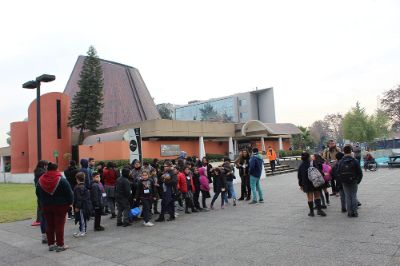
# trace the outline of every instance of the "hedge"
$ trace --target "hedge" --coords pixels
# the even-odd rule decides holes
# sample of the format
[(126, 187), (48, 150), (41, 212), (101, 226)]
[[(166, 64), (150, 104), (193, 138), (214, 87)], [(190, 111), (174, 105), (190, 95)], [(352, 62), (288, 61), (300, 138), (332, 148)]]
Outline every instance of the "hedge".
[(285, 157), (295, 156), (299, 156), (301, 155), (303, 151), (301, 150), (293, 150), (289, 151), (285, 150), (279, 150), (279, 156), (280, 158)]

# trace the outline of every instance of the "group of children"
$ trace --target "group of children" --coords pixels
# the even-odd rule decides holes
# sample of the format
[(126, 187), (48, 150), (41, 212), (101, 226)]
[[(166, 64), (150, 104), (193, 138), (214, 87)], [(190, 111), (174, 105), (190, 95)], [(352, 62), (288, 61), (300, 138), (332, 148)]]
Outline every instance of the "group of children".
[[(213, 168), (206, 159), (197, 162), (191, 159), (183, 158), (176, 161), (165, 160), (160, 168), (157, 159), (151, 164), (147, 163), (141, 164), (139, 160), (134, 160), (131, 164), (124, 167), (120, 171), (111, 161), (106, 165), (99, 163), (96, 171), (91, 172), (91, 182), (87, 187), (87, 176), (83, 171), (75, 174), (76, 182), (74, 189), (74, 202), (73, 207), (75, 222), (79, 224), (79, 231), (75, 233), (73, 237), (84, 237), (87, 232), (87, 223), (94, 215), (94, 230), (103, 232), (104, 228), (101, 224), (101, 216), (108, 214), (111, 209), (111, 219), (117, 218), (116, 226), (128, 227), (136, 220), (143, 219), (143, 225), (149, 227), (154, 225), (151, 221), (153, 214), (159, 214), (156, 223), (165, 221), (165, 214), (169, 214), (168, 221), (174, 220), (178, 214), (175, 210), (175, 205), (187, 214), (205, 211), (209, 211), (207, 204), (207, 198), (211, 198), (210, 191), (210, 183), (213, 182), (214, 194), (209, 208), (214, 209), (214, 203), (221, 195), (221, 209), (232, 198), (234, 207), (236, 204), (236, 195), (233, 184), (234, 174), (234, 169), (231, 165), (229, 158), (225, 158), (222, 165)], [(135, 217), (131, 214), (131, 210), (141, 206), (141, 213), (139, 217)], [(159, 213), (158, 206), (161, 199), (161, 209)], [(115, 204), (117, 209), (117, 214), (115, 214)]]

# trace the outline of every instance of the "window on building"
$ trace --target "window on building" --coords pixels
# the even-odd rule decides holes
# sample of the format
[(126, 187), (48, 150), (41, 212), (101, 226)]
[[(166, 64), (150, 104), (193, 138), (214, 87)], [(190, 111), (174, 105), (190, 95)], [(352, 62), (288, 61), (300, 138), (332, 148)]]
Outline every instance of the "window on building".
[(242, 112), (238, 115), (240, 115), (240, 119), (243, 120), (247, 120), (248, 118), (248, 113), (246, 112)]
[(57, 124), (57, 138), (60, 139), (61, 139), (61, 102), (62, 101), (58, 100), (56, 102), (56, 106), (57, 122), (56, 120)]
[(247, 104), (247, 100), (245, 99), (241, 99), (243, 100), (239, 100), (239, 106), (246, 106)]

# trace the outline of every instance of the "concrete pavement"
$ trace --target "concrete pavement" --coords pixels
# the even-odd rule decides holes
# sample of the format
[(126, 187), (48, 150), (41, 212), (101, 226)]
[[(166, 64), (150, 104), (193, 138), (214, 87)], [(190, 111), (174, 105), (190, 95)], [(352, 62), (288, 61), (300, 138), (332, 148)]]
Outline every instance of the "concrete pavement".
[[(65, 243), (70, 246), (70, 250), (59, 253), (47, 251), (47, 246), (40, 244), (40, 228), (30, 226), (30, 220), (0, 225), (0, 265), (292, 265), (400, 265), (400, 204), (400, 169), (380, 169), (376, 172), (366, 174), (359, 188), (359, 199), (363, 204), (359, 212), (360, 218), (350, 218), (340, 212), (340, 199), (335, 197), (331, 199), (331, 205), (327, 211), (328, 217), (307, 217), (308, 209), (305, 194), (298, 190), (296, 173), (269, 177), (261, 181), (265, 197), (265, 203), (252, 206), (242, 202), (236, 207), (230, 206), (223, 210), (218, 209), (205, 213), (186, 215), (182, 213), (176, 221), (157, 224), (151, 228), (144, 228), (141, 223), (125, 228), (115, 226), (116, 221), (103, 215), (102, 220), (107, 230), (103, 232), (93, 232), (93, 221), (89, 222), (89, 231), (87, 237), (75, 240), (71, 235), (77, 230), (72, 221), (67, 221)], [(240, 191), (237, 184), (236, 191)]]

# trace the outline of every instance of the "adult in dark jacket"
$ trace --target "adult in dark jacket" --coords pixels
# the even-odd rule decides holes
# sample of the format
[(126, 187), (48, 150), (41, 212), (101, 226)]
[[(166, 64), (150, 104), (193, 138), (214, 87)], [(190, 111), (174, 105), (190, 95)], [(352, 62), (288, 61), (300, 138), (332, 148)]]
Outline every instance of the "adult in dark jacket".
[(350, 145), (346, 145), (343, 149), (344, 152), (344, 156), (340, 162), (338, 167), (339, 179), (342, 184), (346, 200), (346, 205), (349, 218), (350, 217), (358, 217), (358, 203), (357, 196), (358, 184), (361, 182), (363, 175), (361, 168), (357, 160), (352, 157), (352, 148)]
[(80, 160), (81, 168), (80, 167), (79, 172), (83, 172), (85, 175), (85, 185), (87, 189), (89, 189), (91, 188), (92, 178), (91, 173), (88, 168), (89, 164), (87, 159), (82, 159)]
[(46, 220), (46, 233), (48, 242), (49, 250), (63, 251), (68, 247), (64, 245), (64, 229), (66, 213), (73, 202), (73, 193), (69, 184), (66, 179), (62, 178), (61, 173), (56, 169), (58, 168), (57, 164), (49, 163), (48, 166), (48, 171), (39, 178), (36, 188), (36, 194), (39, 198), (42, 210)]
[(314, 210), (314, 201), (317, 208), (317, 214), (321, 216), (326, 216), (325, 212), (322, 211), (321, 206), (320, 191), (322, 190), (318, 187), (315, 187), (308, 177), (308, 171), (310, 167), (311, 162), (310, 158), (310, 154), (304, 151), (301, 156), (302, 163), (299, 167), (298, 172), (298, 183), (300, 188), (303, 192), (307, 194), (308, 205), (310, 210), (308, 216), (315, 217)]
[[(32, 223), (32, 226), (36, 226), (40, 225), (41, 229), (42, 237), (42, 243), (47, 243), (46, 237), (45, 234), (45, 219), (41, 210), (41, 208), (39, 198), (37, 198), (37, 212), (36, 221)], [(44, 160), (40, 160), (37, 165), (34, 171), (34, 183), (36, 187), (38, 182), (38, 181), (41, 176), (47, 171), (47, 168), (48, 162)]]
[(162, 197), (161, 208), (161, 212), (156, 222), (165, 222), (165, 215), (168, 211), (169, 217), (168, 221), (171, 221), (175, 219), (175, 212), (174, 197), (176, 193), (177, 179), (177, 175), (176, 175), (171, 161), (165, 160), (163, 168), (164, 172), (160, 179), (160, 185), (162, 188), (161, 199)]
[(115, 197), (118, 211), (117, 214), (117, 226), (121, 226), (122, 225), (125, 227), (131, 225), (129, 221), (130, 202), (131, 194), (131, 185), (129, 180), (128, 180), (130, 176), (130, 170), (129, 168), (125, 168), (123, 169), (122, 170), (122, 176), (117, 179), (117, 181), (115, 189)]
[(235, 161), (236, 166), (239, 171), (239, 174), (241, 178), (241, 195), (239, 199), (238, 200), (240, 201), (245, 199), (246, 197), (246, 200), (250, 200), (251, 196), (250, 178), (249, 173), (249, 162), (250, 158), (249, 154), (247, 150), (244, 150), (240, 151), (239, 156)]
[(257, 203), (257, 191), (259, 198), (259, 202), (262, 203), (264, 202), (263, 197), (262, 188), (261, 190), (260, 180), (262, 173), (262, 168), (264, 167), (264, 163), (263, 158), (258, 152), (258, 148), (253, 148), (252, 150), (253, 154), (250, 159), (249, 164), (249, 168), (250, 182), (251, 190), (253, 195), (250, 204), (254, 204)]

